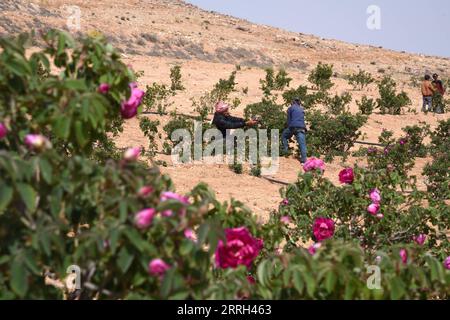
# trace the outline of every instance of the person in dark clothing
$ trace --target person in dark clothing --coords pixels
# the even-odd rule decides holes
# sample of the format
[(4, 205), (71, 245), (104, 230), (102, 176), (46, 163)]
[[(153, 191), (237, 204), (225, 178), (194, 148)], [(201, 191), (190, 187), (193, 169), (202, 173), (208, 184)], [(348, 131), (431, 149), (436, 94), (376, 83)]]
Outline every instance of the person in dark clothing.
[(300, 151), (300, 159), (301, 163), (305, 163), (307, 159), (306, 134), (307, 130), (306, 128), (305, 121), (304, 110), (300, 103), (300, 98), (295, 98), (292, 105), (288, 108), (287, 115), (287, 128), (283, 131), (282, 136), (282, 140), (283, 150), (286, 155), (288, 152), (288, 141), (294, 134), (296, 138), (299, 145)]
[(443, 95), (445, 94), (445, 89), (441, 80), (439, 80), (439, 77), (437, 73), (433, 74), (433, 81), (432, 83), (433, 85), (440, 94)]
[(442, 82), (439, 78), (438, 74), (434, 73), (436, 74), (433, 74), (433, 79), (432, 84), (435, 90), (434, 92), (433, 99), (434, 110), (431, 110), (437, 113), (443, 113), (444, 102), (443, 101), (443, 97), (445, 93), (445, 89)]
[(229, 114), (229, 105), (223, 102), (218, 102), (215, 107), (215, 112), (214, 117), (212, 122), (222, 134), (225, 139), (227, 129), (234, 129), (243, 128), (246, 126), (253, 126), (259, 123), (255, 120), (250, 120), (246, 121), (242, 118), (234, 117)]

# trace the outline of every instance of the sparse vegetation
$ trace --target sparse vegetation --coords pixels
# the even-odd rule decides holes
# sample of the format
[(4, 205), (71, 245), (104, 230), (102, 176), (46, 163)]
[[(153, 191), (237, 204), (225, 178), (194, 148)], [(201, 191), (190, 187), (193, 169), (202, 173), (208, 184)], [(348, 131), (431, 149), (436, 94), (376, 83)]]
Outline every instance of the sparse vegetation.
[(308, 78), (308, 81), (313, 84), (315, 88), (321, 91), (326, 91), (330, 89), (333, 85), (331, 78), (333, 75), (333, 65), (323, 64), (320, 61), (319, 63), (316, 67), (310, 74)]
[(365, 94), (360, 101), (356, 101), (356, 103), (360, 112), (365, 115), (369, 115), (372, 114), (377, 105), (373, 98), (368, 98)]
[(375, 80), (370, 73), (363, 70), (359, 70), (359, 72), (351, 75), (347, 77), (348, 83), (352, 86), (354, 90), (362, 90), (369, 85), (375, 81)]
[(411, 101), (405, 91), (398, 93), (396, 91), (396, 82), (389, 76), (385, 76), (378, 85), (379, 90), (380, 98), (377, 99), (377, 106), (380, 110), (382, 114), (388, 114), (397, 115), (401, 114), (403, 108), (411, 104)]
[(332, 97), (326, 97), (325, 102), (329, 112), (334, 115), (338, 115), (343, 113), (348, 112), (348, 106), (351, 101), (352, 101), (352, 97), (350, 93), (347, 92), (341, 95), (336, 95)]

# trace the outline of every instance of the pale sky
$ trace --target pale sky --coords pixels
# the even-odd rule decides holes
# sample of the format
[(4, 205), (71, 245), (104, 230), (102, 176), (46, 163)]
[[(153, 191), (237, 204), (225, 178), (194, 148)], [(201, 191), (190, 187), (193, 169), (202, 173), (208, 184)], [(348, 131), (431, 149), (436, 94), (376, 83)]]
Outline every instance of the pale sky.
[[(254, 22), (273, 26), (296, 32), (316, 35), (325, 38), (335, 39), (355, 43), (376, 45), (395, 50), (450, 57), (450, 0), (444, 0), (307, 0), (188, 0), (186, 1), (205, 9), (227, 14)], [(368, 14), (367, 9), (371, 4), (380, 7), (380, 30), (370, 30), (367, 26)]]

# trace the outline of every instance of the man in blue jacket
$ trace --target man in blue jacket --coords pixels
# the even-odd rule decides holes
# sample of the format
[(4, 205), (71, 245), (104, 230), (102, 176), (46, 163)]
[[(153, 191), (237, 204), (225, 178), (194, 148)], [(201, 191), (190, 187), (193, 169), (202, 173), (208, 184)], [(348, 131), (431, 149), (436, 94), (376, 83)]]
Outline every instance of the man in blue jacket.
[(282, 136), (282, 140), (283, 150), (285, 154), (288, 154), (288, 141), (294, 134), (296, 138), (299, 145), (301, 158), (300, 159), (301, 163), (305, 163), (307, 159), (306, 134), (307, 130), (306, 128), (305, 121), (304, 110), (300, 103), (300, 98), (295, 98), (292, 105), (288, 108), (287, 113), (287, 128), (283, 131)]

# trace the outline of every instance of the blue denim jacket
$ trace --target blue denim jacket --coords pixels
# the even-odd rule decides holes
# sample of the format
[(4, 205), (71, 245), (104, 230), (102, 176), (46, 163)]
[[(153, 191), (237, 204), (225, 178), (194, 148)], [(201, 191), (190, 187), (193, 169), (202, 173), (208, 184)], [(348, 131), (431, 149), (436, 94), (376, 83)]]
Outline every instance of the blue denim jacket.
[(295, 103), (289, 107), (287, 111), (287, 124), (289, 128), (306, 128), (305, 122), (304, 111), (303, 107), (300, 105)]

